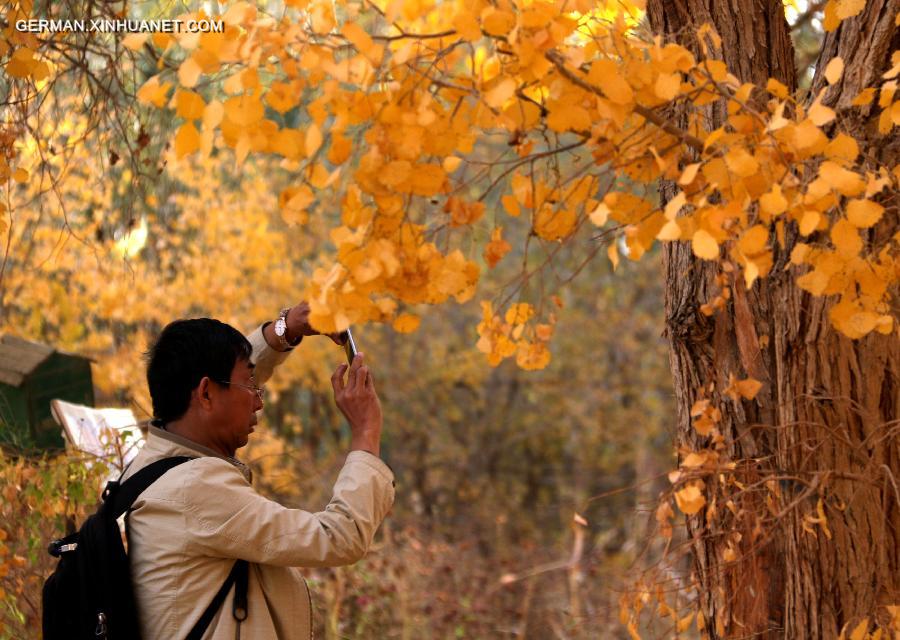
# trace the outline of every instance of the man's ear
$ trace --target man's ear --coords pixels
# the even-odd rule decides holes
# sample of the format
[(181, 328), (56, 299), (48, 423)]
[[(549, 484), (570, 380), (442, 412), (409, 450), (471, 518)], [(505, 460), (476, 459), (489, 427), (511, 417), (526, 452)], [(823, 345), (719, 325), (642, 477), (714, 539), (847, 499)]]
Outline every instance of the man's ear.
[(193, 392), (196, 396), (200, 408), (209, 411), (212, 407), (212, 400), (211, 395), (215, 393), (215, 390), (209, 377), (203, 377)]

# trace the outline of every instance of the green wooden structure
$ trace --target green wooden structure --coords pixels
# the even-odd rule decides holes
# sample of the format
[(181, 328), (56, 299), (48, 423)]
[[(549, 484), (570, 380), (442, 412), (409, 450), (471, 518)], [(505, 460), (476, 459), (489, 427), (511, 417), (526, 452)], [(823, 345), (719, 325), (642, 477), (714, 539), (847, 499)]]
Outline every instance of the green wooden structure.
[(0, 445), (10, 446), (19, 450), (40, 449), (63, 450), (65, 445), (61, 429), (51, 415), (50, 400), (59, 399), (93, 407), (94, 399), (90, 360), (85, 357), (57, 350), (47, 345), (32, 342), (8, 335), (0, 336)]

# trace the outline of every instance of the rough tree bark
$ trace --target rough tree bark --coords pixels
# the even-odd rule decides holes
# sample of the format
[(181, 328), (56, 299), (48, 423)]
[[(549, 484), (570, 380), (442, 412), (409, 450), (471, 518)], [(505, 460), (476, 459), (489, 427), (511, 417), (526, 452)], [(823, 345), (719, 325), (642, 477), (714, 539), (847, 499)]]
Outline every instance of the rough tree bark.
[[(737, 281), (728, 308), (709, 318), (698, 313), (698, 304), (717, 295), (716, 267), (694, 258), (689, 243), (665, 244), (666, 322), (678, 409), (678, 445), (695, 449), (708, 445), (693, 429), (689, 411), (702, 389), (723, 412), (719, 426), (746, 490), (740, 491), (736, 515), (723, 508), (708, 526), (702, 516), (689, 519), (693, 566), (707, 633), (712, 638), (835, 638), (845, 624), (856, 624), (864, 617), (886, 623), (884, 605), (900, 603), (900, 342), (896, 331), (890, 336), (872, 334), (859, 341), (848, 340), (829, 326), (828, 311), (832, 303), (797, 289), (794, 268), (784, 269), (797, 233), (790, 231), (786, 248), (778, 253), (770, 276), (748, 291)], [(648, 0), (648, 11), (653, 31), (697, 51), (696, 29), (705, 22), (712, 24), (723, 40), (719, 55), (739, 79), (763, 86), (771, 76), (796, 89), (794, 54), (781, 0)], [(900, 0), (869, 0), (864, 11), (825, 37), (818, 70), (834, 55), (842, 55), (847, 66), (842, 81), (827, 92), (825, 102), (840, 111), (862, 88), (876, 84), (900, 44), (895, 22)], [(863, 141), (863, 153), (873, 161), (895, 165), (900, 155), (899, 136), (879, 136), (871, 118), (839, 113), (842, 120)], [(723, 395), (729, 374), (757, 379), (765, 384), (755, 400), (735, 402)], [(882, 241), (899, 230), (897, 193), (885, 196), (886, 215), (869, 236), (870, 243)], [(817, 524), (811, 533), (803, 528), (803, 517), (816, 514), (820, 499), (829, 531)], [(710, 129), (723, 125), (724, 106), (714, 105), (706, 113)], [(722, 556), (729, 540), (738, 547), (738, 560), (727, 563)], [(826, 84), (817, 75), (808, 101)], [(663, 198), (673, 195), (673, 185), (662, 185)]]

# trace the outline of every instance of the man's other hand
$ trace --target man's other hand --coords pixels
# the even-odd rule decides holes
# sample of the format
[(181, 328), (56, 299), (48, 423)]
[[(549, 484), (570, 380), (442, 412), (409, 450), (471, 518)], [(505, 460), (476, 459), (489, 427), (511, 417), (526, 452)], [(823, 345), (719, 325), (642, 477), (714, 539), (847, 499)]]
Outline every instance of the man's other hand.
[[(372, 374), (364, 363), (364, 355), (359, 352), (348, 369), (348, 365), (344, 363), (338, 366), (331, 378), (336, 404), (351, 425), (351, 450), (364, 450), (380, 457), (380, 439), (382, 427), (382, 412), (379, 399), (375, 389)], [(345, 382), (344, 377), (345, 371), (347, 375)]]
[(321, 334), (309, 325), (310, 305), (305, 301), (301, 301), (290, 309), (286, 317), (287, 335), (289, 341), (295, 340), (299, 337), (305, 337), (315, 335), (326, 335), (336, 344), (341, 345), (343, 344), (340, 333)]

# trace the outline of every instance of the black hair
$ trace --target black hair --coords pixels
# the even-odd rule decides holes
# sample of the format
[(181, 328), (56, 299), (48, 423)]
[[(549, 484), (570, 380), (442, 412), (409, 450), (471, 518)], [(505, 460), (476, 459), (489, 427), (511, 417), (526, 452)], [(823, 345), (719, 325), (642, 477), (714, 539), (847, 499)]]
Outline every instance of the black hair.
[(248, 340), (236, 329), (220, 321), (208, 318), (176, 320), (166, 326), (146, 354), (147, 364), (147, 378), (154, 416), (153, 424), (160, 425), (179, 419), (185, 414), (189, 406), (191, 393), (205, 376), (215, 381), (229, 381), (236, 362), (250, 360), (252, 349)]

